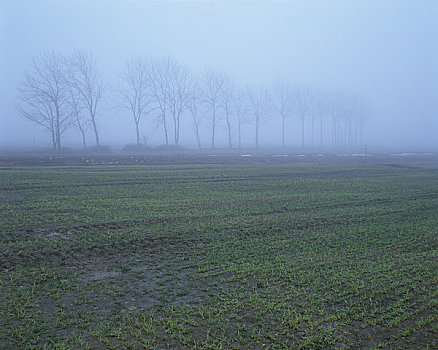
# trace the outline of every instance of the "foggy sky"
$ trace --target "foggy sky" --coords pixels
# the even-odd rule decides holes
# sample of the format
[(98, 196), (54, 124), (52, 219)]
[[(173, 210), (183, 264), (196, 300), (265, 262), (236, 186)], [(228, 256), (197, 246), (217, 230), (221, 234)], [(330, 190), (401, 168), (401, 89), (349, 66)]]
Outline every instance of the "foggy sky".
[[(49, 146), (49, 136), (22, 117), (14, 107), (18, 102), (17, 88), (32, 57), (52, 49), (67, 55), (76, 49), (93, 52), (107, 85), (108, 98), (102, 103), (97, 117), (103, 145), (134, 143), (134, 126), (129, 113), (116, 109), (111, 97), (111, 87), (116, 86), (125, 61), (135, 56), (172, 56), (198, 73), (209, 67), (229, 73), (241, 85), (271, 86), (278, 79), (295, 84), (352, 91), (368, 101), (373, 113), (366, 127), (366, 142), (371, 145), (396, 145), (438, 147), (438, 1), (368, 0), (285, 1), (163, 2), (101, 0), (41, 1), (0, 0), (0, 147), (7, 145), (33, 144), (34, 140), (40, 146)], [(290, 118), (287, 126), (289, 130), (288, 145), (299, 145), (299, 122)], [(151, 125), (144, 123), (142, 128), (150, 143), (164, 143), (161, 130), (151, 131)], [(269, 139), (270, 133), (279, 132), (279, 121), (274, 121), (262, 131), (261, 142)], [(65, 145), (80, 145), (79, 133), (72, 130), (66, 133), (64, 140)], [(194, 144), (190, 126), (182, 134), (182, 144)], [(207, 145), (208, 137), (202, 140)]]

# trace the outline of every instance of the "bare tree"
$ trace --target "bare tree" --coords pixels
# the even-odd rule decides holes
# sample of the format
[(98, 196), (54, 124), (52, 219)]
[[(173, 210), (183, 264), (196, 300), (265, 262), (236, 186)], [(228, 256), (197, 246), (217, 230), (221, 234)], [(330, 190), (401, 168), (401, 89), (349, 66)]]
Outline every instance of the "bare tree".
[(291, 114), (292, 108), (292, 94), (290, 89), (284, 82), (280, 82), (275, 85), (274, 89), (273, 100), (273, 105), (276, 111), (280, 117), (282, 122), (282, 147), (285, 148), (285, 121), (287, 117)]
[(122, 84), (118, 91), (122, 98), (122, 107), (129, 109), (132, 114), (135, 124), (137, 146), (140, 144), (140, 136), (139, 125), (141, 120), (149, 113), (153, 110), (152, 103), (152, 95), (150, 89), (150, 85), (148, 77), (148, 71), (147, 62), (139, 57), (126, 63), (125, 72), (121, 75)]
[(349, 120), (352, 114), (352, 101), (350, 96), (344, 92), (335, 91), (331, 93), (329, 97), (328, 108), (332, 121), (332, 145), (337, 147), (348, 144), (348, 130), (350, 121)]
[(59, 150), (61, 147), (61, 137), (64, 132), (71, 124), (71, 115), (68, 111), (67, 105), (68, 99), (68, 94), (65, 83), (65, 70), (64, 59), (53, 51), (43, 53), (39, 59), (33, 57), (32, 61), (30, 71), (26, 72), (24, 80), (19, 88), (20, 98), (22, 105), (17, 106), (18, 111), (27, 119), (42, 127), (50, 133), (52, 142), (53, 148)]
[(82, 112), (84, 108), (83, 104), (81, 104), (81, 98), (77, 95), (77, 91), (74, 88), (73, 84), (71, 84), (71, 80), (67, 77), (66, 81), (65, 83), (68, 89), (69, 98), (67, 103), (70, 108), (70, 112), (72, 117), (72, 124), (79, 130), (81, 134), (83, 147), (86, 148), (86, 133), (89, 128), (90, 124), (90, 120), (85, 118)]
[(343, 107), (344, 102), (342, 96), (338, 93), (333, 92), (330, 94), (329, 109), (330, 114), (332, 121), (332, 131), (331, 129), (332, 137), (332, 146), (339, 146), (340, 140), (340, 124), (343, 112)]
[(323, 140), (323, 122), (324, 118), (327, 114), (327, 93), (323, 89), (315, 88), (310, 90), (309, 99), (309, 109), (311, 120), (311, 144), (314, 148), (314, 136), (315, 122), (319, 121), (320, 137), (319, 145), (322, 146)]
[(199, 149), (201, 149), (200, 128), (204, 116), (200, 113), (199, 108), (201, 97), (201, 92), (199, 88), (196, 84), (193, 84), (191, 92), (188, 106), (188, 110), (192, 117), (192, 122), (193, 130), (195, 134), (196, 141)]
[(316, 96), (314, 103), (316, 103), (315, 109), (314, 110), (316, 114), (317, 119), (319, 120), (320, 128), (320, 147), (322, 147), (323, 143), (323, 124), (324, 120), (328, 115), (328, 95), (329, 97), (327, 90), (321, 89), (320, 89), (316, 91)]
[(298, 87), (293, 90), (292, 94), (293, 98), (293, 109), (295, 113), (301, 121), (301, 130), (302, 148), (305, 144), (305, 135), (304, 131), (305, 127), (305, 117), (309, 114), (310, 108), (310, 89), (303, 87)]
[(347, 104), (348, 102), (345, 112), (343, 116), (344, 126), (344, 141), (345, 145), (352, 145), (353, 143), (353, 129), (352, 131), (353, 123), (354, 119), (356, 115), (357, 107), (356, 99), (354, 97), (350, 96), (348, 97)]
[(168, 106), (173, 119), (174, 131), (174, 138), (175, 146), (179, 144), (181, 121), (182, 114), (188, 109), (191, 102), (191, 97), (193, 78), (189, 70), (171, 58), (168, 58), (167, 63), (167, 74), (168, 72), (167, 80), (168, 84), (167, 92)]
[(98, 147), (100, 143), (97, 122), (96, 123), (97, 108), (102, 98), (104, 89), (103, 88), (103, 83), (98, 73), (95, 60), (92, 54), (79, 51), (77, 51), (69, 58), (69, 66), (73, 73), (71, 76), (71, 82), (74, 88), (82, 100), (84, 107), (88, 112), (95, 136), (96, 144)]
[(217, 72), (211, 69), (207, 69), (204, 73), (203, 77), (204, 87), (203, 93), (204, 97), (203, 99), (209, 111), (209, 116), (211, 124), (211, 130), (212, 134), (211, 139), (211, 148), (215, 148), (215, 132), (218, 124), (220, 120), (220, 116), (219, 112), (221, 100), (221, 94), (223, 90), (224, 84), (225, 79), (223, 74)]
[(247, 108), (248, 110), (247, 102), (247, 98), (245, 91), (241, 90), (239, 90), (234, 96), (234, 109), (236, 114), (236, 118), (238, 131), (238, 144), (239, 150), (242, 146), (241, 137), (241, 132), (242, 126), (248, 122), (247, 115)]
[(344, 91), (340, 91), (333, 94), (331, 104), (332, 115), (334, 130), (335, 139), (334, 146), (345, 146), (351, 143), (352, 135), (351, 129), (352, 119), (354, 115), (355, 111), (355, 98), (350, 94)]
[(363, 132), (364, 126), (369, 117), (371, 113), (369, 105), (362, 100), (356, 99), (354, 102), (353, 112), (352, 119), (354, 123), (354, 129), (355, 127), (354, 136), (354, 143), (361, 145), (363, 144)]
[(148, 75), (151, 86), (151, 90), (152, 96), (159, 112), (158, 119), (158, 124), (163, 125), (166, 147), (169, 143), (167, 114), (169, 107), (168, 94), (169, 86), (169, 67), (171, 59), (169, 58), (160, 58), (156, 59), (152, 58), (149, 60), (149, 64)]
[(228, 138), (228, 144), (229, 148), (232, 148), (232, 116), (234, 100), (234, 82), (229, 76), (223, 75), (223, 82), (221, 94), (220, 104), (224, 112), (226, 124), (227, 124)]
[(247, 93), (249, 112), (251, 116), (255, 126), (255, 143), (256, 149), (259, 145), (259, 130), (261, 125), (269, 119), (271, 110), (271, 99), (269, 94), (266, 89), (262, 89), (254, 90), (256, 89), (247, 88)]

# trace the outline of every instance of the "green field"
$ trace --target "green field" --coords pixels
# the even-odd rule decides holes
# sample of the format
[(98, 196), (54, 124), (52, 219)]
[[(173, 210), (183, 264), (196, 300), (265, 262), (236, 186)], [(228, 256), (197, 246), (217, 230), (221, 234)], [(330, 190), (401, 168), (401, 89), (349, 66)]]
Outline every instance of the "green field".
[(138, 166), (7, 167), (0, 169), (0, 349), (336, 349), (438, 349), (438, 163), (394, 164), (250, 164)]

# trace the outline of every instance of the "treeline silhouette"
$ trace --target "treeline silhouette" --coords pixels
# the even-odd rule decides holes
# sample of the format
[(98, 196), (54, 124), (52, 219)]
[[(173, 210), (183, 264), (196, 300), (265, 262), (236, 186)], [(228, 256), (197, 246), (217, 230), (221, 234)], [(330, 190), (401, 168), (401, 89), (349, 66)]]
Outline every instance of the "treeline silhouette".
[[(201, 127), (209, 129), (210, 148), (215, 148), (218, 128), (225, 127), (229, 147), (242, 147), (242, 132), (249, 125), (253, 126), (255, 147), (259, 147), (259, 138), (263, 126), (275, 119), (281, 121), (281, 129), (275, 137), (285, 148), (287, 131), (285, 126), (287, 118), (296, 118), (300, 123), (302, 147), (310, 141), (305, 138), (306, 124), (311, 126), (311, 146), (323, 146), (323, 129), (329, 128), (329, 145), (334, 147), (352, 145), (361, 145), (363, 141), (363, 127), (370, 113), (368, 106), (358, 97), (346, 92), (336, 92), (319, 88), (296, 86), (286, 82), (276, 82), (270, 87), (239, 87), (228, 74), (207, 68), (202, 74), (196, 74), (187, 67), (171, 57), (137, 57), (127, 61), (119, 79), (117, 89), (105, 86), (92, 53), (76, 51), (67, 57), (50, 50), (33, 59), (19, 88), (20, 102), (17, 107), (22, 116), (48, 131), (53, 149), (60, 150), (62, 145), (62, 136), (68, 128), (75, 128), (81, 137), (83, 147), (87, 147), (87, 134), (92, 131), (96, 146), (100, 146), (99, 122), (104, 116), (101, 112), (104, 95), (111, 96), (109, 100), (115, 107), (127, 109), (131, 115), (136, 137), (136, 145), (140, 146), (140, 125), (147, 119), (153, 119), (157, 130), (161, 131), (166, 146), (179, 146), (182, 126), (193, 128), (194, 142), (201, 148)], [(233, 134), (237, 136), (237, 145), (234, 144)]]

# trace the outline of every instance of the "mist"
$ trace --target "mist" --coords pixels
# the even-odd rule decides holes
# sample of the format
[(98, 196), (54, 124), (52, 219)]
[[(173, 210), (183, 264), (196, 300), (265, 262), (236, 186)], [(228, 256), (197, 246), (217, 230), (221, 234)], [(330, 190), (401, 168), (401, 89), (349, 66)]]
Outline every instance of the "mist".
[[(25, 72), (31, 72), (31, 61), (50, 51), (67, 58), (78, 51), (93, 55), (104, 90), (96, 115), (101, 144), (116, 147), (136, 143), (135, 125), (129, 110), (122, 108), (118, 92), (127, 63), (134, 58), (155, 59), (169, 57), (199, 78), (209, 69), (228, 76), (238, 89), (245, 91), (266, 89), (273, 97), (276, 84), (287, 84), (291, 89), (304, 88), (351, 96), (366, 104), (368, 113), (363, 128), (363, 140), (347, 143), (358, 146), (413, 148), (434, 150), (438, 148), (438, 107), (436, 100), (438, 93), (438, 3), (434, 1), (334, 1), (236, 2), (232, 1), (216, 2), (78, 1), (3, 1), (0, 5), (0, 147), (51, 147), (50, 136), (40, 127), (24, 118), (18, 107), (21, 103), (19, 89), (25, 78)], [(285, 147), (311, 147), (311, 118), (307, 116), (302, 124), (297, 113), (290, 113), (285, 120)], [(281, 147), (282, 120), (276, 108), (271, 108), (260, 130), (258, 144), (263, 147)], [(145, 116), (139, 126), (140, 141), (149, 145), (165, 145), (163, 129), (154, 112)], [(215, 147), (238, 147), (238, 134), (234, 110), (232, 128), (228, 128), (223, 112), (217, 125)], [(198, 147), (188, 108), (181, 116), (180, 145)], [(200, 142), (203, 148), (211, 147), (211, 130), (208, 107), (204, 105), (199, 112), (206, 116), (200, 127)], [(314, 145), (319, 145), (320, 135), (324, 146), (334, 146), (330, 119), (325, 119), (322, 134), (316, 123)], [(62, 136), (62, 146), (81, 147), (81, 135), (77, 128), (69, 127)], [(241, 137), (242, 147), (255, 147), (255, 122), (244, 126)], [(88, 129), (86, 136), (88, 145), (95, 145), (92, 129)], [(174, 144), (171, 133), (169, 144)]]

